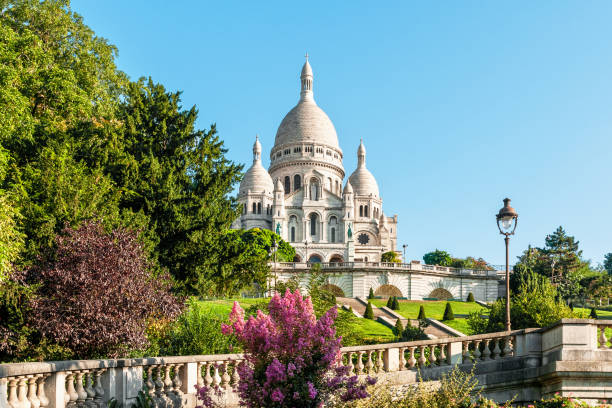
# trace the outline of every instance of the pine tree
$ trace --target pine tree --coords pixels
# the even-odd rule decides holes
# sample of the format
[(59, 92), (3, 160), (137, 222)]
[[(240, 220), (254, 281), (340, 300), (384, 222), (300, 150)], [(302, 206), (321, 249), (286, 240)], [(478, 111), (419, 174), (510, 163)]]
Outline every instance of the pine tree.
[(386, 306), (387, 307), (391, 309), (392, 309), (393, 303), (393, 297), (389, 297), (387, 301)]
[(398, 297), (393, 297), (392, 308), (392, 310), (398, 310), (400, 309), (399, 302), (397, 298)]
[(590, 315), (589, 317), (593, 319), (597, 319), (598, 317), (596, 309), (593, 307), (592, 309), (591, 307)]
[(367, 303), (366, 309), (364, 313), (364, 318), (370, 319), (373, 320), (374, 318), (374, 316), (372, 306), (370, 302)]
[(375, 298), (373, 288), (370, 288), (369, 292), (368, 299), (373, 299)]
[(424, 307), (425, 306), (421, 305), (419, 311), (417, 319), (420, 320), (425, 320), (426, 318)]
[(446, 305), (443, 317), (443, 321), (455, 320), (454, 319), (454, 314), (450, 302), (447, 302)]
[(475, 302), (475, 300), (474, 296), (472, 292), (470, 292), (467, 298), (467, 302)]
[(397, 319), (395, 324), (394, 333), (397, 337), (401, 337), (404, 330), (403, 323), (402, 325), (401, 319)]

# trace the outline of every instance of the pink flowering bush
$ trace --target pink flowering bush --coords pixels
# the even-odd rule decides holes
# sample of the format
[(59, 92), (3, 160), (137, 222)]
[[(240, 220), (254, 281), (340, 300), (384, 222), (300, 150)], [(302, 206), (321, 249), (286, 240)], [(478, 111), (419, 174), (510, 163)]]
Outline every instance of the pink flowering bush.
[[(268, 407), (320, 407), (333, 396), (343, 401), (350, 401), (368, 397), (366, 390), (367, 385), (374, 384), (375, 380), (368, 378), (366, 383), (359, 383), (357, 376), (349, 376), (348, 368), (337, 366), (340, 358), (341, 338), (337, 337), (334, 326), (337, 311), (334, 306), (317, 321), (310, 298), (303, 298), (299, 291), (292, 292), (288, 290), (282, 298), (278, 293), (272, 297), (268, 306), (269, 316), (258, 310), (257, 316), (252, 316), (245, 320), (244, 310), (235, 301), (230, 317), (230, 323), (222, 326), (223, 334), (235, 336), (244, 351), (245, 361), (238, 366), (240, 381), (237, 390), (243, 405), (251, 408)], [(199, 390), (200, 400), (207, 406), (206, 394), (208, 390)]]

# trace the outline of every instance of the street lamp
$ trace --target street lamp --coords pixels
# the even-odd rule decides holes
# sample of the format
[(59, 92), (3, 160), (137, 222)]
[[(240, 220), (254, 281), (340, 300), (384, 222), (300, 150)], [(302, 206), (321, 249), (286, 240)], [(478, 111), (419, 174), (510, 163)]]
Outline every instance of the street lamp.
[(514, 234), (518, 220), (518, 214), (510, 205), (510, 198), (504, 198), (504, 207), (501, 208), (496, 216), (498, 228), (501, 234), (505, 236), (506, 258), (506, 331), (511, 331), (510, 310), (510, 299), (509, 276), (509, 237)]
[(276, 267), (277, 263), (277, 255), (278, 245), (275, 239), (272, 242), (271, 250), (274, 256), (274, 266), (273, 270), (274, 280), (274, 291), (276, 291), (277, 283)]
[(404, 244), (402, 245), (403, 249), (403, 260), (404, 264), (408, 263), (406, 261), (406, 248), (409, 246), (406, 244)]
[(305, 260), (304, 260), (307, 264), (308, 262), (308, 252), (307, 254), (308, 246), (308, 240), (306, 240), (304, 241), (305, 249)]

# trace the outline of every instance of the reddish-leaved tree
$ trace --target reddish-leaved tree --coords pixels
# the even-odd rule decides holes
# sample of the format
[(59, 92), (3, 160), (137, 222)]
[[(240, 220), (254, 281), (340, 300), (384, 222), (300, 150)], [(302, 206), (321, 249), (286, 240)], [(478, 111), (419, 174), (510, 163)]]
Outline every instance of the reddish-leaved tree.
[(152, 276), (149, 262), (135, 232), (120, 228), (106, 233), (102, 224), (96, 221), (87, 221), (75, 229), (67, 227), (56, 238), (56, 251), (27, 272), (28, 280), (39, 284), (36, 295), (31, 302), (32, 313), (31, 322), (46, 338), (57, 344), (72, 350), (77, 358), (87, 358), (107, 356), (117, 357), (132, 349), (143, 349), (147, 344), (145, 331), (148, 320), (152, 318), (173, 318), (180, 313), (183, 303), (170, 292), (170, 278), (166, 275)]

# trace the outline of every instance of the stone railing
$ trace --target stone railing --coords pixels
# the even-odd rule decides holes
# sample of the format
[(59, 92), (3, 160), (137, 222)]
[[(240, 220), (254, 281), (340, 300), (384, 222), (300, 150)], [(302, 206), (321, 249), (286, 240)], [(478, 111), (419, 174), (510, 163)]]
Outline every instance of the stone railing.
[[(422, 271), (446, 274), (462, 275), (483, 276), (497, 277), (500, 271), (492, 270), (481, 270), (463, 269), (441, 266), (416, 263), (402, 263), (380, 262), (324, 262), (319, 264), (323, 270), (356, 269), (354, 268), (365, 269), (390, 270), (411, 271)], [(285, 270), (292, 270), (301, 271), (309, 269), (314, 264), (307, 262), (272, 262), (270, 267)]]
[[(476, 365), (476, 373), (483, 391), (487, 397), (502, 401), (515, 398), (515, 402), (530, 401), (559, 392), (563, 395), (584, 396), (594, 401), (599, 398), (609, 398), (609, 391), (612, 387), (612, 351), (605, 329), (612, 328), (612, 320), (566, 319), (552, 326), (544, 329), (529, 329), (462, 337), (453, 337), (420, 341), (348, 347), (342, 348), (339, 364), (349, 367), (350, 372), (357, 375), (370, 375), (393, 384), (415, 383), (420, 375), (426, 379), (436, 379), (457, 365), (467, 370)], [(170, 357), (134, 359), (92, 360), (7, 364), (0, 365), (0, 408), (102, 408), (113, 398), (125, 407), (131, 406), (140, 392), (147, 395), (153, 406), (161, 408), (195, 407), (195, 385), (219, 386), (225, 390), (223, 398), (227, 406), (237, 406), (238, 400), (235, 390), (239, 377), (237, 366), (244, 358), (238, 354)]]

